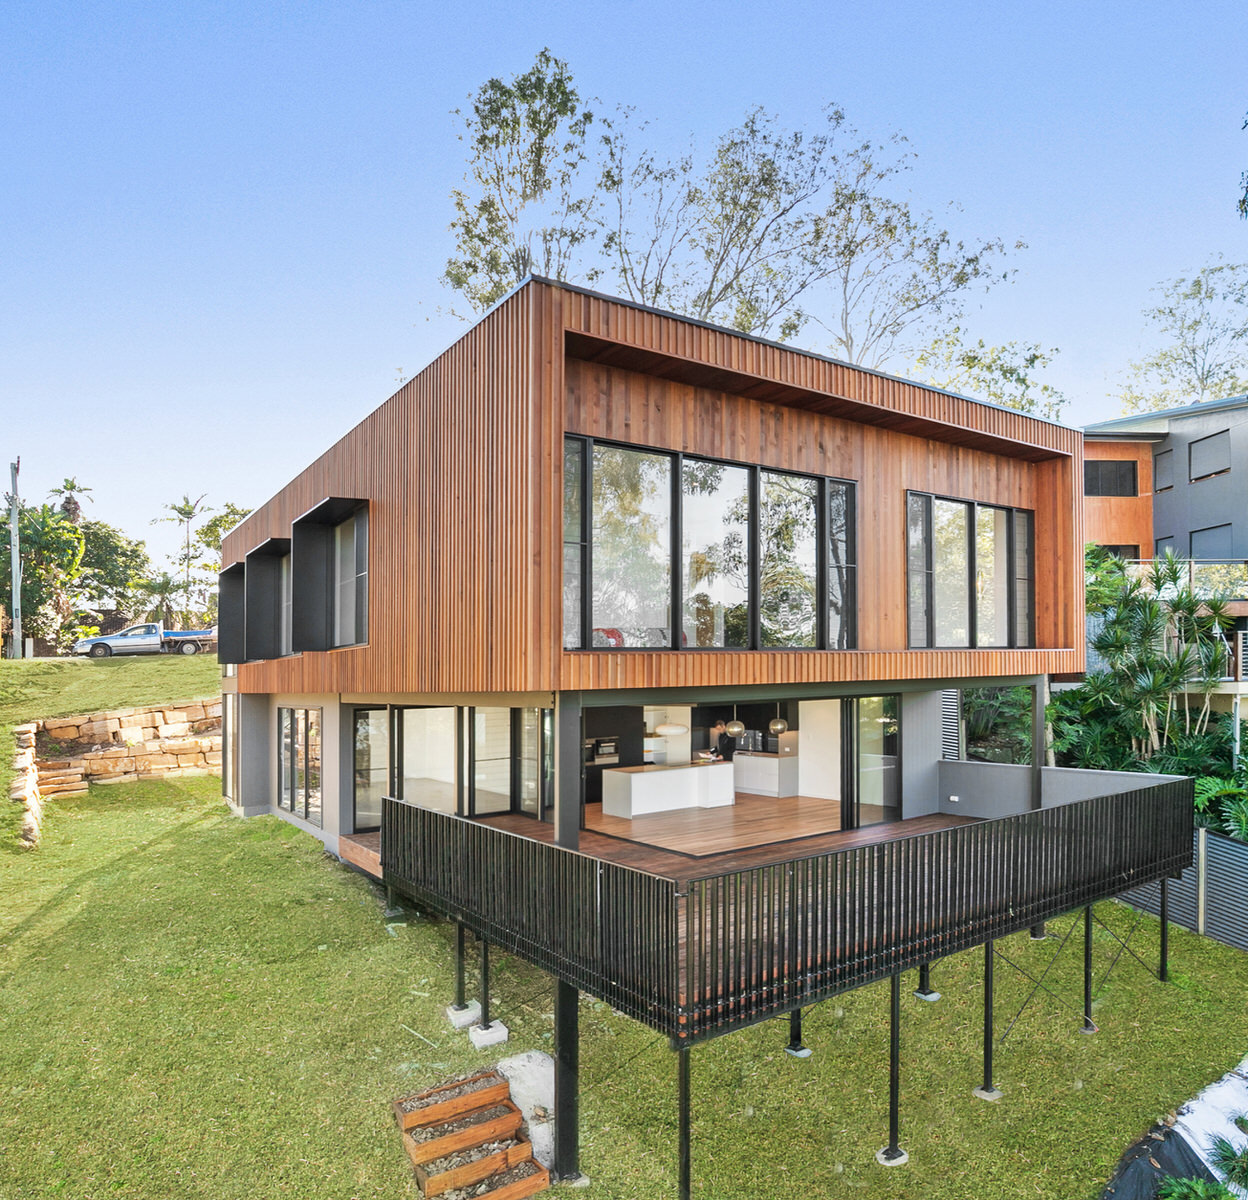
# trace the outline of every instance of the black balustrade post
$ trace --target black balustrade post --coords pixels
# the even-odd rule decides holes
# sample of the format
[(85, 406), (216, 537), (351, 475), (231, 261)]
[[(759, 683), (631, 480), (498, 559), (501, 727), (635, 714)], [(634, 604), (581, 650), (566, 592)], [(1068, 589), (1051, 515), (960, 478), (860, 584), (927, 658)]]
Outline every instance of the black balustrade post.
[(999, 1100), (1003, 1093), (995, 1087), (993, 1080), (994, 1020), (994, 942), (990, 940), (985, 943), (984, 980), (983, 1044), (983, 1080), (981, 1085), (973, 1090), (973, 1094), (978, 1098), (990, 1101)]
[[(1043, 807), (1043, 773), (1047, 752), (1045, 705), (1048, 689), (1048, 676), (1038, 676), (1034, 679), (1032, 690), (1031, 771), (1031, 788), (1030, 807), (1032, 811), (1040, 811)], [(1045, 922), (1039, 922), (1030, 928), (1030, 936), (1034, 941), (1046, 938)]]
[(467, 1008), (465, 993), (465, 950), (466, 930), (462, 923), (456, 922), (455, 978), (455, 999), (452, 1007), (454, 1011), (461, 1012)]
[(1084, 1020), (1081, 1032), (1091, 1034), (1096, 1032), (1096, 1027), (1092, 1019), (1092, 986), (1093, 980), (1092, 957), (1093, 935), (1093, 910), (1091, 906), (1086, 906), (1084, 916)]
[(797, 1008), (789, 1013), (789, 1025), (790, 1033), (789, 1042), (785, 1049), (786, 1053), (794, 1057), (803, 1058), (810, 1057), (812, 1052), (804, 1043), (802, 1027), (802, 1008)]
[(691, 1115), (690, 1092), (690, 1047), (685, 1043), (677, 1047), (678, 1079), (678, 1134), (679, 1138), (678, 1193), (680, 1200), (691, 1200)]
[(900, 1050), (900, 1002), (901, 976), (897, 971), (891, 976), (890, 989), (890, 1109), (889, 1144), (875, 1155), (878, 1163), (887, 1166), (898, 1166), (908, 1162), (908, 1154), (899, 1147)]
[(554, 1032), (555, 1086), (554, 1107), (554, 1178), (561, 1181), (576, 1180), (579, 1175), (579, 994), (576, 988), (560, 979), (555, 982), (554, 1008), (555, 1024)]
[(578, 849), (582, 814), (583, 774), (582, 706), (580, 692), (561, 692), (556, 695), (555, 724), (555, 789), (553, 818), (556, 844), (571, 849)]
[(480, 1027), (484, 1030), (488, 1030), (491, 1026), (490, 1013), (490, 986), (489, 943), (482, 937), (479, 941), (480, 952), (479, 959), (480, 1001), (481, 1011)]
[(1160, 950), (1159, 979), (1163, 982), (1168, 982), (1169, 978), (1168, 959), (1168, 879), (1163, 877), (1160, 882)]
[(933, 990), (931, 983), (931, 962), (925, 962), (920, 965), (918, 986), (914, 992), (915, 996), (925, 1001), (934, 1002), (940, 1000), (940, 993)]

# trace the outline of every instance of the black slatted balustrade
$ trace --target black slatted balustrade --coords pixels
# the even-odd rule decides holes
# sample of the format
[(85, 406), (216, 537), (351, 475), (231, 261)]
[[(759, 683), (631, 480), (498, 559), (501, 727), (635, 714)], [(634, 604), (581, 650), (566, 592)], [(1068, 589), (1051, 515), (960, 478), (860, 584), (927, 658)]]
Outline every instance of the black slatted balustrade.
[(470, 820), (384, 798), (382, 816), (382, 868), (386, 883), (464, 924), (491, 943), (509, 951), (648, 1024), (664, 1029), (672, 997), (677, 993), (676, 883), (559, 847), (492, 828)]
[(483, 936), (666, 1033), (691, 1042), (728, 1031), (1009, 933), (1181, 870), (1192, 857), (1192, 783), (1186, 779), (1015, 816), (693, 880), (681, 893), (673, 882), (451, 816), (386, 800), (383, 812), (383, 870), (387, 882), (467, 924)]

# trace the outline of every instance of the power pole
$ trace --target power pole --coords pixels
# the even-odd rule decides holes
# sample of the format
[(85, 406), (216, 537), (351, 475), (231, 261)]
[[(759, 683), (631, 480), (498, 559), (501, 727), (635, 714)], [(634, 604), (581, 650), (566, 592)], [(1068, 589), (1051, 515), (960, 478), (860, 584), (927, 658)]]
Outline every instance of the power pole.
[(17, 478), (20, 468), (20, 455), (17, 460), (10, 464), (11, 472), (11, 491), (7, 497), (10, 512), (12, 640), (11, 658), (23, 658), (23, 647), (21, 617), (21, 565), (19, 539), (19, 503)]

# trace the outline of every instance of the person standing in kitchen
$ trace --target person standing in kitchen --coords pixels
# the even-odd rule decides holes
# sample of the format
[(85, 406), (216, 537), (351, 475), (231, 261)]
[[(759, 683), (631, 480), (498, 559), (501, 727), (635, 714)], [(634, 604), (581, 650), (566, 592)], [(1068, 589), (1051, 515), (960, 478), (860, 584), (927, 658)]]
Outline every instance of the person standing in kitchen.
[(731, 761), (736, 750), (736, 739), (727, 732), (726, 723), (722, 718), (714, 724), (711, 730), (711, 735), (715, 739), (716, 751), (718, 757), (724, 761)]

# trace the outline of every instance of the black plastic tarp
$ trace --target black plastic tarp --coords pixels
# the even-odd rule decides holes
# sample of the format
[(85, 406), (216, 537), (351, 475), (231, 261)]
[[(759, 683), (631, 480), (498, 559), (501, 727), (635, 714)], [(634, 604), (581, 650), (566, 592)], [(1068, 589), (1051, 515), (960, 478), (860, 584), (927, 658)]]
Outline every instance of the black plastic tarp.
[(1200, 1178), (1211, 1182), (1214, 1177), (1182, 1135), (1169, 1127), (1158, 1124), (1124, 1153), (1113, 1177), (1102, 1194), (1101, 1200), (1154, 1200), (1160, 1182), (1167, 1176), (1182, 1178)]

